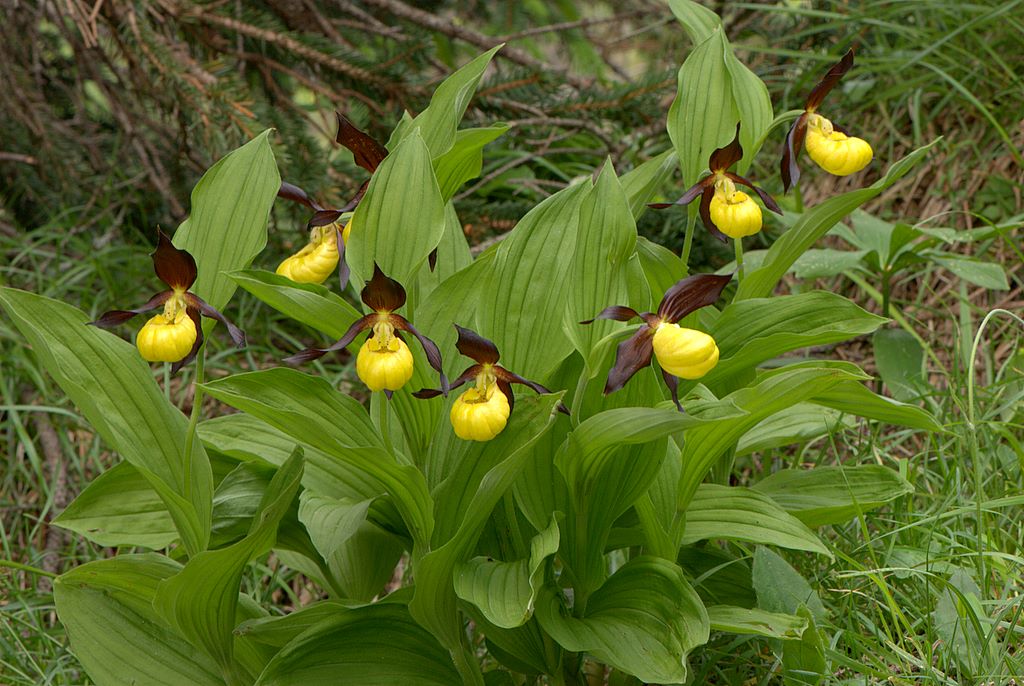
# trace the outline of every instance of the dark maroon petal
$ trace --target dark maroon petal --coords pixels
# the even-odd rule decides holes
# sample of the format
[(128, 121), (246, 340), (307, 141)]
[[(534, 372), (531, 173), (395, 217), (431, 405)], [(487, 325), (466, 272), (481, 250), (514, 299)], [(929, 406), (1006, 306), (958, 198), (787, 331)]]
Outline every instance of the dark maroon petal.
[(463, 355), (481, 364), (496, 364), (500, 358), (500, 354), (494, 343), (471, 330), (454, 324), (458, 334), (456, 345), (457, 350)]
[(221, 313), (194, 294), (188, 293), (186, 297), (189, 307), (197, 309), (202, 315), (216, 320), (224, 324), (227, 328), (230, 336), (236, 347), (241, 348), (245, 347), (246, 343), (246, 338), (244, 332), (233, 324)]
[[(519, 384), (527, 386), (539, 394), (551, 394), (552, 392), (544, 386), (536, 382), (531, 381), (500, 366), (495, 366), (493, 370), (498, 380), (506, 382), (510, 384)], [(569, 410), (563, 403), (559, 403), (558, 410), (566, 415), (570, 414)]]
[(636, 333), (617, 347), (615, 363), (609, 373), (604, 391), (607, 394), (621, 389), (629, 379), (641, 369), (650, 364), (653, 352), (653, 340), (654, 330), (648, 326), (641, 326)]
[(658, 312), (659, 317), (668, 322), (675, 323), (690, 313), (702, 307), (711, 305), (717, 301), (725, 287), (732, 280), (732, 275), (695, 274), (679, 281), (668, 290), (659, 305)]
[(799, 153), (803, 146), (809, 114), (805, 111), (796, 120), (787, 135), (780, 167), (780, 173), (784, 187), (784, 193), (797, 184), (800, 177), (798, 162)]
[(388, 153), (387, 149), (367, 134), (356, 127), (339, 112), (336, 112), (339, 127), (336, 139), (338, 143), (342, 145), (352, 152), (357, 165), (366, 170), (373, 173)]
[(854, 52), (851, 48), (838, 62), (831, 66), (823, 79), (817, 84), (808, 97), (805, 104), (805, 109), (812, 112), (818, 108), (826, 96), (849, 70), (852, 68), (854, 61)]
[(441, 355), (439, 349), (433, 341), (418, 331), (410, 322), (400, 315), (394, 314), (389, 314), (389, 320), (396, 329), (407, 331), (417, 338), (424, 350), (429, 364), (439, 373), (440, 377), (442, 391), (446, 396), (450, 387), (447, 379), (443, 372)]
[(344, 207), (340, 208), (343, 211), (349, 211), (353, 210), (364, 196), (368, 188), (369, 180), (368, 180), (363, 183), (349, 202)]
[(496, 383), (499, 389), (507, 398), (509, 405), (510, 415), (514, 409), (515, 399), (513, 390), (509, 382), (499, 378)]
[(831, 121), (832, 127), (834, 130), (844, 134), (848, 136), (848, 137), (853, 135), (849, 130), (833, 121)]
[(151, 311), (161, 306), (173, 295), (173, 291), (165, 291), (155, 295), (146, 303), (142, 306), (138, 308), (130, 310), (115, 310), (109, 311), (101, 315), (98, 319), (87, 324), (101, 328), (111, 328), (127, 321), (137, 315)]
[(172, 365), (171, 370), (171, 374), (175, 374), (182, 368), (195, 359), (204, 342), (204, 337), (200, 315), (199, 311), (193, 307), (187, 307), (186, 312), (192, 320), (196, 330), (196, 339), (189, 353), (183, 358)]
[(375, 313), (364, 316), (354, 322), (340, 339), (325, 349), (311, 348), (304, 350), (285, 358), (284, 362), (295, 365), (318, 359), (328, 353), (343, 349), (349, 345), (361, 331), (371, 328), (379, 319), (379, 315)]
[(594, 318), (579, 322), (583, 325), (588, 325), (599, 319), (621, 321), (628, 321), (642, 315), (631, 308), (624, 306), (609, 306), (596, 315)]
[(707, 187), (702, 195), (699, 210), (702, 221), (705, 227), (713, 237), (724, 243), (728, 243), (729, 239), (725, 234), (720, 231), (711, 218), (710, 207), (714, 192), (712, 187)]
[(709, 168), (713, 173), (726, 170), (741, 159), (743, 155), (743, 151), (739, 141), (740, 124), (737, 123), (735, 137), (729, 144), (721, 148), (716, 149), (711, 155), (709, 159)]
[(158, 229), (158, 241), (156, 249), (151, 255), (158, 278), (170, 288), (178, 290), (187, 290), (195, 281), (197, 274), (196, 262), (191, 254), (174, 246), (168, 236)]
[(703, 192), (705, 188), (712, 184), (714, 180), (712, 176), (706, 176), (684, 192), (682, 196), (673, 203), (649, 203), (648, 207), (654, 209), (663, 209), (680, 205), (687, 205)]
[(282, 181), (281, 185), (277, 196), (303, 205), (315, 211), (319, 211), (323, 209), (320, 205), (307, 194), (304, 190), (297, 186), (287, 182)]
[(385, 275), (375, 262), (373, 276), (361, 291), (360, 295), (363, 303), (376, 312), (394, 312), (406, 303), (406, 293), (401, 284)]
[(308, 224), (309, 227), (317, 227), (329, 225), (337, 221), (339, 217), (343, 214), (343, 210), (329, 209), (320, 209), (313, 215)]
[(678, 397), (678, 379), (663, 369), (661, 371), (664, 380), (670, 392), (672, 400), (680, 412), (684, 412), (683, 406), (681, 404)]
[[(469, 381), (475, 378), (482, 370), (481, 365), (473, 365), (468, 368), (454, 381), (449, 385), (448, 390), (450, 391), (460, 387)], [(416, 398), (427, 399), (445, 395), (444, 391), (437, 389), (425, 388), (411, 394)]]
[(762, 201), (769, 210), (777, 214), (782, 215), (782, 211), (772, 196), (746, 178), (730, 172), (727, 172), (725, 175), (734, 182), (745, 186), (751, 189), (760, 197)]
[(438, 249), (436, 248), (432, 250), (428, 256), (428, 263), (429, 269), (432, 273), (435, 270), (437, 262), (438, 254)]
[(350, 278), (350, 270), (346, 260), (346, 245), (343, 238), (343, 229), (336, 230), (336, 243), (338, 254), (338, 269), (340, 288), (343, 293), (346, 289)]

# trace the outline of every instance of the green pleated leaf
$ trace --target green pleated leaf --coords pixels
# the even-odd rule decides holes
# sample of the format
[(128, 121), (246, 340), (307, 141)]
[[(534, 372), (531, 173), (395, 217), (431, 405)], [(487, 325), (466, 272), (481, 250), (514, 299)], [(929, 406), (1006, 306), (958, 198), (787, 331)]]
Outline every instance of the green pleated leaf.
[(820, 394), (813, 399), (815, 403), (853, 415), (901, 426), (936, 432), (943, 432), (944, 428), (933, 415), (917, 406), (900, 402), (874, 393), (860, 381), (850, 381), (837, 385), (828, 391)]
[(739, 114), (733, 95), (732, 80), (725, 56), (732, 53), (720, 24), (698, 43), (687, 57), (678, 73), (677, 92), (669, 110), (667, 128), (676, 150), (683, 176), (683, 187), (688, 188), (696, 183), (701, 172), (707, 168), (710, 155), (714, 150), (727, 144), (733, 139)]
[(603, 553), (613, 522), (646, 492), (658, 474), (666, 455), (666, 438), (698, 422), (695, 418), (672, 409), (630, 407), (607, 410), (589, 418), (572, 431), (554, 459), (568, 486), (571, 505), (563, 532), (562, 557), (570, 568), (577, 592), (589, 592), (601, 585), (606, 575)]
[(713, 32), (721, 26), (721, 20), (715, 12), (692, 0), (669, 0), (669, 6), (676, 18), (683, 26), (693, 43), (700, 43), (707, 39)]
[(796, 295), (753, 299), (735, 302), (725, 307), (711, 330), (720, 350), (720, 363), (700, 381), (713, 389), (719, 383), (735, 375), (744, 373), (759, 364), (785, 353), (808, 347), (830, 344), (873, 332), (887, 320), (869, 313), (844, 297), (824, 291), (813, 291)]
[(504, 44), (494, 47), (478, 56), (445, 79), (435, 90), (429, 105), (403, 129), (403, 140), (407, 139), (411, 133), (417, 130), (426, 143), (432, 158), (436, 158), (448, 152), (456, 141), (457, 127), (467, 108), (487, 67), (494, 55)]
[(651, 201), (659, 190), (672, 175), (678, 164), (678, 158), (674, 149), (670, 149), (643, 163), (624, 175), (619, 179), (623, 190), (626, 195), (633, 218), (638, 219), (647, 209), (647, 203)]
[(618, 304), (645, 309), (650, 300), (647, 288), (636, 288), (637, 284), (643, 285), (643, 278), (635, 278), (642, 272), (635, 250), (637, 240), (636, 227), (627, 199), (609, 159), (581, 205), (576, 244), (565, 289), (568, 293), (564, 321), (565, 332), (584, 359), (588, 359), (596, 343), (613, 331), (622, 328), (622, 323), (609, 320), (598, 320), (583, 326), (580, 321), (592, 319), (607, 306)]
[(916, 400), (929, 389), (924, 372), (925, 362), (925, 351), (918, 339), (908, 331), (898, 328), (886, 328), (877, 330), (872, 338), (872, 346), (879, 375), (885, 383), (891, 394), (899, 400), (904, 402)]
[(502, 123), (482, 128), (472, 128), (458, 131), (451, 149), (434, 160), (434, 168), (443, 201), (448, 202), (466, 181), (476, 178), (481, 174), (483, 159), (483, 150), (485, 146), (505, 133), (510, 126)]
[(744, 156), (737, 165), (736, 171), (741, 174), (746, 174), (759, 150), (759, 144), (772, 123), (774, 115), (771, 99), (766, 84), (735, 56), (731, 46), (727, 44), (725, 59), (726, 68), (729, 74), (732, 93), (741, 126), (739, 136)]
[(692, 649), (707, 642), (709, 635), (709, 621), (704, 606), (678, 566), (661, 558), (642, 556), (630, 560), (605, 582), (589, 599), (580, 619), (568, 611), (558, 590), (545, 585), (537, 602), (536, 615), (545, 631), (567, 650), (589, 653), (599, 660), (636, 677), (644, 682), (669, 684), (684, 683), (687, 678), (686, 657)]
[(579, 183), (563, 190), (548, 198), (523, 217), (509, 236), (497, 248), (486, 275), (477, 287), (481, 290), (477, 304), (478, 333), (494, 341), (501, 353), (501, 365), (527, 378), (542, 379), (558, 365), (573, 349), (561, 326), (566, 300), (565, 282), (569, 275), (576, 242), (580, 207), (590, 187), (590, 183)]
[(841, 367), (795, 365), (763, 374), (755, 384), (738, 390), (702, 409), (708, 411), (718, 407), (742, 410), (745, 414), (703, 423), (688, 429), (682, 458), (683, 470), (680, 480), (679, 507), (686, 507), (711, 467), (724, 452), (732, 448), (743, 434), (760, 421), (799, 402), (813, 398), (834, 387), (842, 381), (860, 379), (849, 369)]
[(845, 216), (868, 201), (878, 196), (904, 176), (928, 154), (941, 137), (909, 154), (892, 165), (883, 178), (866, 188), (856, 190), (832, 197), (805, 211), (793, 226), (786, 231), (773, 243), (764, 260), (761, 267), (746, 274), (739, 287), (735, 297), (735, 301), (768, 297), (784, 275), (798, 258)]
[(242, 270), (232, 272), (228, 275), (234, 282), (266, 304), (289, 317), (322, 332), (335, 339), (340, 338), (354, 321), (363, 315), (353, 306), (323, 286), (315, 284), (301, 284), (271, 272), (259, 270)]
[(688, 269), (680, 257), (667, 248), (651, 241), (643, 236), (639, 236), (637, 242), (637, 251), (642, 267), (650, 288), (652, 308), (655, 308), (669, 288), (688, 274)]
[(707, 607), (711, 630), (743, 635), (752, 635), (787, 640), (799, 639), (808, 626), (809, 620), (805, 617), (789, 614), (770, 612), (755, 608), (748, 608), (724, 605), (712, 605)]
[(123, 555), (82, 565), (58, 577), (54, 584), (54, 594), (58, 615), (68, 633), (75, 656), (97, 686), (119, 686), (134, 683), (156, 686), (225, 686), (217, 664), (170, 629), (152, 608), (158, 583), (182, 570), (180, 565), (163, 556), (149, 553), (140, 555)]
[(789, 514), (771, 498), (751, 489), (706, 483), (700, 485), (686, 509), (684, 534), (682, 540), (684, 545), (707, 539), (737, 540), (815, 552), (831, 557), (831, 553), (811, 530), (797, 518)]
[[(200, 441), (193, 442), (190, 471), (185, 469), (185, 444), (187, 421), (183, 414), (169, 402), (154, 380), (151, 369), (140, 357), (135, 347), (111, 333), (86, 325), (87, 316), (72, 306), (20, 290), (5, 288), (0, 290), (0, 303), (30, 344), (41, 363), (108, 445), (143, 475), (165, 504), (188, 552), (193, 555), (207, 547), (211, 520), (213, 480), (209, 461)], [(192, 481), (186, 485), (183, 479), (190, 472)]]
[(276, 471), (274, 467), (261, 460), (239, 463), (217, 486), (214, 495), (213, 524), (211, 534), (211, 548), (219, 548), (243, 538), (248, 532), (253, 519), (257, 514), (264, 495)]
[(752, 569), (752, 579), (757, 598), (758, 607), (769, 612), (792, 614), (798, 614), (801, 607), (809, 608), (815, 620), (824, 621), (827, 617), (828, 613), (818, 594), (810, 585), (788, 562), (775, 552), (762, 546), (758, 546), (755, 551)]
[(482, 557), (475, 557), (456, 566), (454, 580), (455, 592), (462, 599), (475, 605), (489, 622), (501, 628), (509, 629), (521, 626), (532, 616), (536, 596), (542, 584), (545, 561), (559, 549), (559, 531), (556, 518), (552, 518), (551, 524), (531, 539), (529, 557), (511, 562), (502, 562)]
[(434, 290), (453, 275), (473, 263), (473, 257), (464, 230), (453, 203), (449, 201), (445, 207), (445, 229), (437, 249), (435, 264), (433, 269), (421, 268), (417, 276), (416, 305), (416, 324), (420, 330), (427, 321), (420, 311), (421, 304), (429, 300)]
[(838, 411), (811, 403), (803, 402), (797, 404), (763, 420), (744, 434), (739, 440), (736, 449), (736, 455), (741, 456), (814, 440), (857, 425), (855, 419)]
[(263, 421), (294, 439), (306, 443), (340, 461), (366, 476), (382, 491), (390, 494), (414, 541), (427, 544), (433, 526), (432, 503), (421, 473), (410, 465), (401, 465), (384, 449), (382, 440), (362, 405), (354, 399), (336, 391), (325, 380), (288, 369), (279, 368), (256, 372), (238, 374), (206, 384), (206, 391), (212, 396)]
[(936, 251), (928, 256), (938, 264), (954, 273), (958, 277), (970, 283), (992, 290), (1009, 290), (1009, 285), (1005, 269), (1002, 265), (960, 255), (944, 254)]
[(260, 686), (334, 686), (341, 681), (364, 686), (393, 686), (398, 683), (413, 686), (451, 686), (462, 682), (445, 649), (410, 617), (407, 609), (398, 603), (380, 603), (343, 611), (339, 606), (337, 614), (316, 624), (290, 642), (274, 657), (256, 683)]
[(495, 506), (518, 478), (531, 453), (530, 448), (554, 423), (557, 404), (561, 401), (562, 394), (527, 396), (517, 399), (514, 411), (505, 430), (493, 441), (475, 444), (464, 453), (462, 464), (434, 491), (439, 531), (452, 532), (449, 536), (438, 537), (433, 551), (414, 561), (415, 593), (410, 604), (410, 613), (450, 650), (460, 650), (461, 622), (457, 614), (453, 575), (457, 564), (469, 558)]
[(268, 551), (275, 542), (279, 523), (290, 507), (300, 485), (302, 470), (302, 450), (297, 448), (290, 459), (277, 471), (267, 487), (255, 518), (246, 537), (227, 548), (203, 552), (191, 558), (181, 571), (159, 583), (153, 601), (155, 611), (181, 635), (214, 659), (227, 683), (233, 683), (240, 673), (234, 657), (234, 640), (232, 632), (235, 626), (240, 583), (245, 566), (254, 558)]
[(269, 213), (280, 187), (280, 178), (269, 140), (270, 128), (246, 144), (222, 158), (204, 174), (192, 192), (190, 217), (181, 224), (173, 237), (174, 245), (191, 253), (197, 262), (198, 276), (191, 290), (216, 309), (223, 309), (230, 299), (236, 287), (225, 273), (247, 267), (266, 245)]
[(75, 532), (102, 547), (139, 546), (152, 549), (165, 548), (178, 538), (178, 533), (164, 503), (141, 473), (128, 462), (121, 462), (94, 479), (53, 521), (53, 525)]
[(430, 151), (418, 132), (414, 130), (408, 134), (380, 165), (371, 179), (365, 195), (357, 207), (352, 219), (353, 227), (347, 246), (346, 257), (357, 284), (370, 280), (376, 262), (386, 275), (404, 285), (409, 284), (422, 264), (426, 263), (428, 255), (440, 243), (445, 227), (445, 206), (432, 168)]
[(806, 606), (800, 606), (795, 612), (797, 616), (807, 621), (808, 625), (799, 640), (783, 643), (783, 682), (785, 686), (816, 686), (833, 673), (825, 656), (825, 645), (817, 628), (811, 612)]
[(850, 467), (829, 466), (817, 467), (811, 470), (783, 469), (761, 480), (753, 486), (754, 490), (768, 496), (781, 507), (810, 527), (847, 522), (862, 513), (879, 507), (913, 491), (912, 485), (896, 472), (880, 465), (859, 465)]

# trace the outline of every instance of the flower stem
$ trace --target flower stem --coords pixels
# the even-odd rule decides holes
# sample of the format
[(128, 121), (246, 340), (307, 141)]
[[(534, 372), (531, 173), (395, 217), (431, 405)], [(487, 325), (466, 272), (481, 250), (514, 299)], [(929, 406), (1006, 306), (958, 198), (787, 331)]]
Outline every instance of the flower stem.
[(39, 568), (9, 560), (0, 559), (0, 567), (5, 567), (27, 572), (52, 578), (55, 578), (59, 575)]
[(735, 238), (734, 241), (735, 256), (738, 273), (738, 280), (741, 281), (744, 277), (744, 268), (743, 257), (742, 238)]
[(164, 390), (165, 396), (169, 403), (171, 403), (170, 378), (170, 373), (171, 363), (165, 362), (163, 372)]
[(804, 205), (801, 191), (798, 185), (793, 188), (794, 192), (795, 210), (798, 213), (804, 213)]
[(684, 244), (681, 257), (688, 274), (689, 272), (689, 259), (691, 253), (697, 218), (696, 213), (692, 212), (689, 214), (687, 227), (684, 239)]
[[(184, 449), (183, 480), (183, 495), (186, 501), (191, 501), (192, 495), (192, 480), (193, 448), (198, 422), (202, 412), (203, 391), (202, 386), (205, 379), (205, 341), (196, 355), (196, 370), (194, 382), (194, 393)], [(188, 551), (192, 554), (200, 551)]]

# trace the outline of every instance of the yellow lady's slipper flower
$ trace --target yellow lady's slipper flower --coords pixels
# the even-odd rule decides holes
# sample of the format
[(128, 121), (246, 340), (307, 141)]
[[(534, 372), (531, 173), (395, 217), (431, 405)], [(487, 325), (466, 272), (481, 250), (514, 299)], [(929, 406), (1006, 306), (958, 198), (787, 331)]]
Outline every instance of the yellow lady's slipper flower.
[(240, 348), (245, 346), (245, 334), (231, 323), (219, 312), (188, 290), (196, 280), (197, 270), (195, 260), (187, 251), (176, 248), (165, 234), (158, 229), (158, 240), (156, 249), (152, 254), (155, 272), (168, 289), (156, 295), (140, 308), (129, 310), (114, 310), (106, 312), (90, 324), (102, 328), (111, 328), (136, 316), (163, 306), (164, 311), (148, 320), (137, 335), (136, 345), (143, 359), (152, 362), (173, 362), (173, 373), (193, 359), (204, 342), (200, 316), (210, 317), (224, 323), (234, 343)]
[(842, 59), (831, 67), (825, 76), (813, 89), (805, 102), (805, 110), (796, 120), (787, 135), (780, 168), (785, 191), (796, 185), (800, 177), (798, 158), (801, 147), (805, 147), (811, 159), (826, 171), (834, 175), (843, 176), (855, 173), (865, 168), (873, 158), (872, 148), (867, 141), (853, 136), (827, 118), (816, 112), (826, 96), (853, 66), (854, 53), (851, 48)]
[[(465, 391), (457, 398), (450, 411), (450, 418), (455, 434), (463, 440), (490, 441), (503, 431), (514, 407), (513, 383), (525, 385), (542, 394), (551, 393), (544, 386), (526, 379), (497, 364), (501, 357), (494, 343), (471, 330), (455, 324), (458, 335), (456, 346), (461, 354), (474, 360), (475, 364), (466, 369), (451, 385), (449, 389), (455, 389), (470, 381), (475, 381), (474, 386)], [(433, 398), (443, 392), (435, 389), (422, 389), (412, 395), (419, 398)], [(568, 410), (560, 404), (558, 410), (568, 415)]]
[[(301, 283), (324, 283), (337, 265), (342, 289), (347, 286), (349, 271), (344, 257), (345, 247), (352, 229), (351, 220), (343, 226), (338, 222), (344, 213), (352, 211), (365, 194), (369, 182), (367, 179), (344, 207), (335, 209), (323, 207), (301, 188), (283, 181), (277, 196), (299, 203), (313, 210), (314, 214), (308, 223), (310, 234), (309, 242), (297, 253), (284, 260), (277, 269), (277, 273)], [(337, 142), (352, 152), (356, 164), (372, 174), (389, 152), (384, 146), (356, 127), (342, 115), (336, 112), (338, 123)]]
[(382, 391), (389, 397), (408, 382), (414, 371), (414, 357), (398, 331), (407, 332), (418, 339), (431, 366), (439, 372), (443, 393), (447, 395), (448, 383), (442, 371), (441, 355), (435, 343), (414, 328), (408, 320), (394, 312), (406, 303), (406, 292), (398, 282), (384, 275), (375, 263), (373, 276), (360, 293), (363, 303), (374, 312), (356, 320), (338, 341), (325, 349), (311, 348), (285, 358), (285, 362), (296, 364), (317, 359), (329, 352), (345, 349), (363, 330), (372, 329), (371, 333), (358, 352), (356, 363), (356, 373), (371, 391)]
[(735, 139), (728, 145), (715, 150), (709, 158), (709, 168), (711, 173), (703, 177), (691, 187), (674, 203), (653, 203), (648, 206), (655, 209), (663, 209), (677, 205), (687, 205), (700, 195), (700, 215), (705, 226), (713, 236), (724, 242), (730, 238), (737, 239), (755, 234), (762, 229), (762, 211), (748, 194), (736, 189), (736, 184), (747, 186), (759, 196), (769, 210), (781, 215), (781, 210), (771, 195), (745, 178), (729, 171), (730, 167), (742, 158), (743, 152), (739, 140), (740, 125), (737, 124)]
[(580, 323), (589, 324), (598, 319), (626, 321), (639, 317), (646, 322), (633, 335), (618, 346), (614, 365), (609, 373), (604, 392), (608, 394), (622, 388), (637, 372), (650, 364), (653, 356), (657, 358), (665, 382), (678, 409), (683, 410), (678, 398), (678, 378), (690, 380), (701, 378), (715, 367), (719, 359), (719, 350), (712, 336), (696, 330), (680, 327), (677, 321), (700, 308), (713, 304), (731, 279), (731, 275), (698, 274), (680, 280), (667, 291), (659, 305), (657, 313), (640, 313), (626, 306), (609, 306), (594, 318)]
[(327, 280), (339, 263), (339, 235), (337, 223), (321, 227), (314, 227), (311, 231), (309, 242), (297, 253), (287, 258), (278, 266), (276, 273), (299, 283), (313, 283), (320, 284)]

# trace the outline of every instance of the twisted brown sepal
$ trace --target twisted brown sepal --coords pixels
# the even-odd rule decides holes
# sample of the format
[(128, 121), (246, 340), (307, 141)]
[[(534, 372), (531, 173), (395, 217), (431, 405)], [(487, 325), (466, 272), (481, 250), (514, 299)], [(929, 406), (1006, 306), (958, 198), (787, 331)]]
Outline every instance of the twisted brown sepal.
[(373, 275), (360, 292), (360, 298), (365, 305), (375, 312), (392, 312), (403, 306), (406, 301), (406, 291), (397, 281), (386, 276), (375, 262)]
[(246, 344), (246, 337), (244, 332), (227, 319), (224, 315), (197, 296), (191, 293), (186, 293), (185, 298), (188, 305), (188, 310), (190, 313), (195, 310), (207, 317), (223, 323), (226, 327), (233, 342), (239, 348), (243, 348)]
[(288, 182), (282, 181), (277, 196), (301, 204), (317, 212), (323, 211), (325, 209), (311, 197), (306, 191), (299, 187)]
[(780, 165), (780, 175), (783, 181), (784, 193), (797, 184), (800, 177), (800, 171), (798, 163), (799, 152), (803, 147), (806, 135), (809, 113), (805, 111), (796, 120), (786, 136), (783, 154)]
[(702, 222), (705, 227), (713, 237), (723, 243), (728, 243), (730, 238), (720, 231), (712, 219), (710, 211), (711, 202), (714, 196), (714, 189), (713, 184), (704, 188), (701, 197), (699, 208), (699, 212)]
[(186, 314), (192, 319), (196, 332), (196, 338), (194, 343), (188, 354), (183, 358), (172, 365), (171, 370), (171, 374), (175, 374), (182, 368), (194, 360), (202, 346), (204, 341), (204, 335), (199, 311), (192, 307), (186, 307)]
[(424, 351), (428, 362), (432, 368), (439, 373), (442, 393), (446, 396), (450, 388), (448, 381), (443, 371), (441, 354), (436, 344), (429, 338), (417, 330), (408, 320), (401, 316), (394, 313), (387, 315), (391, 324), (397, 329), (406, 331), (416, 337)]
[(643, 325), (631, 337), (619, 344), (616, 351), (615, 361), (609, 373), (604, 390), (605, 395), (621, 389), (636, 373), (650, 364), (653, 353), (653, 338), (655, 329), (648, 325)]
[(717, 301), (725, 287), (732, 280), (732, 275), (697, 274), (683, 278), (667, 290), (659, 306), (657, 313), (658, 318), (671, 323), (676, 323), (681, 319), (700, 308), (711, 305)]
[(126, 322), (136, 316), (156, 309), (163, 305), (173, 294), (173, 291), (168, 290), (157, 294), (141, 307), (130, 310), (112, 310), (104, 313), (97, 319), (87, 324), (101, 328), (108, 329)]
[(740, 123), (737, 123), (734, 139), (727, 145), (713, 151), (709, 158), (709, 168), (713, 175), (717, 172), (726, 170), (733, 165), (741, 160), (743, 156), (743, 151), (739, 139), (740, 127)]
[(310, 348), (287, 357), (283, 361), (289, 364), (296, 365), (318, 359), (329, 353), (344, 349), (352, 342), (361, 331), (371, 328), (379, 319), (380, 315), (375, 313), (364, 316), (353, 323), (340, 339), (333, 344), (324, 349)]
[(814, 112), (820, 105), (828, 94), (852, 67), (854, 63), (854, 51), (852, 47), (838, 62), (832, 65), (827, 73), (811, 92), (805, 102), (805, 111)]
[(197, 265), (191, 254), (174, 246), (169, 238), (162, 230), (158, 229), (158, 239), (156, 248), (151, 255), (156, 273), (159, 279), (171, 289), (180, 290), (186, 290), (192, 286), (197, 276)]
[(373, 173), (389, 152), (386, 148), (370, 136), (359, 129), (340, 113), (336, 111), (336, 115), (339, 126), (336, 141), (352, 152), (356, 164), (367, 171)]
[(678, 397), (678, 378), (663, 369), (661, 371), (663, 379), (668, 389), (669, 389), (672, 400), (679, 412), (685, 412), (685, 411)]
[(454, 324), (458, 334), (456, 347), (460, 354), (473, 360), (480, 364), (496, 364), (500, 358), (500, 354), (494, 343), (471, 330)]

